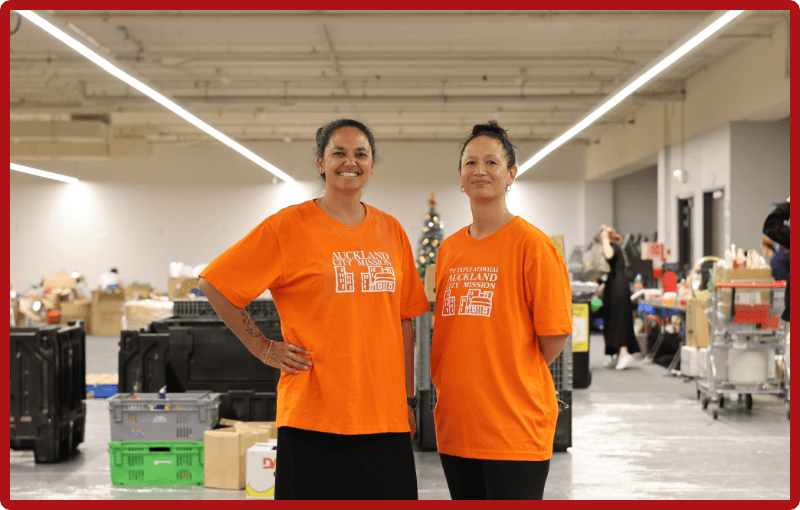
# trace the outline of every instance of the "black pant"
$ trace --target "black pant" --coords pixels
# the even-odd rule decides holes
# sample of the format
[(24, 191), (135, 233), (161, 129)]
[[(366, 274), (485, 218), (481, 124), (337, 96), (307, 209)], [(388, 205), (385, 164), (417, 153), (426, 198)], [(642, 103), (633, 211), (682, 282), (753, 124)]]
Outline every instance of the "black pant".
[(439, 453), (452, 500), (541, 500), (549, 470), (550, 460), (542, 461), (511, 461), (472, 459), (448, 455)]
[(418, 500), (418, 490), (414, 457), (411, 444), (411, 438), (409, 432), (353, 435), (343, 435), (298, 429), (284, 426), (278, 429), (278, 444), (276, 468), (275, 499), (328, 500), (393, 499)]

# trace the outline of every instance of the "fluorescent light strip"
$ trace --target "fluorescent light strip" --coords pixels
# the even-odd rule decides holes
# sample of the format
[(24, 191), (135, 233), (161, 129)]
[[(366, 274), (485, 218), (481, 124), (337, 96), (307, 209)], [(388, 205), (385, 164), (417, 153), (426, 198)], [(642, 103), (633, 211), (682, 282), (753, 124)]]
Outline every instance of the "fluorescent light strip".
[(21, 165), (13, 163), (10, 163), (10, 169), (13, 170), (37, 176), (73, 184), (80, 182), (77, 178), (66, 176)]
[(731, 10), (726, 13), (647, 71), (616, 94), (582, 120), (567, 131), (551, 142), (518, 168), (518, 175), (526, 171), (560, 146), (579, 133), (605, 113), (618, 104), (654, 77), (742, 13), (742, 10)]
[(229, 137), (206, 123), (171, 100), (119, 68), (39, 15), (29, 10), (16, 10), (20, 14), (114, 76), (148, 96), (195, 126), (241, 154), (276, 176), (287, 182), (294, 182), (293, 178)]

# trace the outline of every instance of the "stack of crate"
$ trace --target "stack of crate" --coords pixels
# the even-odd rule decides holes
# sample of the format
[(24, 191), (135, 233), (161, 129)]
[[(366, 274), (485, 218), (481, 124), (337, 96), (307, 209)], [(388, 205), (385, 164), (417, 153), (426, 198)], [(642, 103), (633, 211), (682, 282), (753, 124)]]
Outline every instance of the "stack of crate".
[[(170, 393), (180, 392), (211, 391), (221, 393), (219, 417), (233, 420), (265, 422), (276, 420), (276, 389), (281, 372), (252, 356), (247, 349), (225, 325), (205, 299), (174, 301), (173, 317), (153, 320), (145, 330), (122, 331), (119, 346), (119, 392), (156, 392), (165, 385)], [(282, 341), (279, 315), (273, 300), (256, 299), (245, 308), (260, 331), (269, 339)]]
[(218, 421), (220, 394), (216, 393), (121, 393), (109, 399), (111, 438), (109, 448), (112, 483), (116, 485), (141, 485), (154, 486), (177, 485), (204, 485), (204, 432), (214, 428)]
[(84, 439), (84, 429), (86, 416), (85, 393), (85, 332), (81, 322), (74, 322), (64, 326), (57, 325), (25, 328), (10, 328), (10, 441), (12, 449), (33, 449), (35, 463), (57, 462), (69, 456)]

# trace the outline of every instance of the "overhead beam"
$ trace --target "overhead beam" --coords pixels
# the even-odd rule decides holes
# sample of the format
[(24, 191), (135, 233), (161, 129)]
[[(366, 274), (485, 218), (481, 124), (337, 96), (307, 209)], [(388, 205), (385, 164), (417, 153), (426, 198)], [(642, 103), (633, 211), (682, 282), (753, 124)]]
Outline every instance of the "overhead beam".
[[(592, 105), (607, 96), (604, 94), (542, 94), (538, 95), (446, 95), (406, 96), (356, 96), (352, 95), (322, 96), (197, 96), (174, 96), (178, 101), (188, 104), (259, 104), (272, 103), (280, 105), (311, 104), (338, 104), (342, 102), (365, 103), (430, 104), (449, 104), (472, 103), (482, 104), (499, 103), (585, 103)], [(99, 105), (114, 105), (152, 103), (149, 98), (137, 96), (99, 96), (87, 95), (84, 100)], [(652, 93), (633, 94), (633, 98), (644, 102), (655, 101), (683, 101), (683, 94), (673, 92), (664, 94)], [(12, 109), (38, 107), (58, 107), (59, 103), (37, 103), (32, 99), (20, 103), (12, 104)], [(77, 103), (69, 102), (62, 105), (68, 107)]]
[(672, 10), (632, 11), (607, 10), (561, 11), (502, 10), (498, 11), (485, 10), (479, 11), (331, 11), (293, 11), (287, 12), (253, 11), (127, 11), (56, 11), (59, 18), (71, 21), (80, 20), (109, 20), (113, 19), (159, 21), (171, 23), (184, 20), (209, 20), (218, 21), (225, 18), (235, 19), (236, 23), (246, 23), (263, 24), (267, 19), (282, 23), (298, 23), (337, 21), (357, 22), (362, 21), (378, 22), (383, 21), (399, 21), (421, 23), (457, 22), (461, 20), (472, 23), (476, 21), (490, 21), (496, 23), (518, 23), (533, 20), (575, 20), (579, 19), (594, 20), (605, 18), (616, 21), (621, 16), (640, 21), (651, 19), (663, 19), (667, 17), (674, 19), (703, 18), (713, 11), (676, 11)]

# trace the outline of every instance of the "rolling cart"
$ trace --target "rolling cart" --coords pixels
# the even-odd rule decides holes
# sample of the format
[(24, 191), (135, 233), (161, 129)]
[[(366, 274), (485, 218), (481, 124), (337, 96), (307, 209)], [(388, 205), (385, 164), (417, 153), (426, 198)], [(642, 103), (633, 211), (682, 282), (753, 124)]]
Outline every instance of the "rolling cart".
[(785, 367), (785, 325), (778, 318), (784, 307), (785, 282), (765, 283), (738, 283), (714, 285), (709, 302), (710, 306), (708, 318), (711, 325), (711, 340), (705, 362), (705, 369), (697, 381), (697, 396), (705, 410), (711, 403), (713, 419), (718, 418), (718, 410), (723, 408), (726, 399), (736, 395), (738, 400), (744, 400), (747, 410), (752, 408), (754, 394), (772, 394), (784, 397), (787, 420), (789, 416), (789, 372), (785, 369), (785, 382), (776, 376), (769, 377), (769, 365), (780, 359)]

